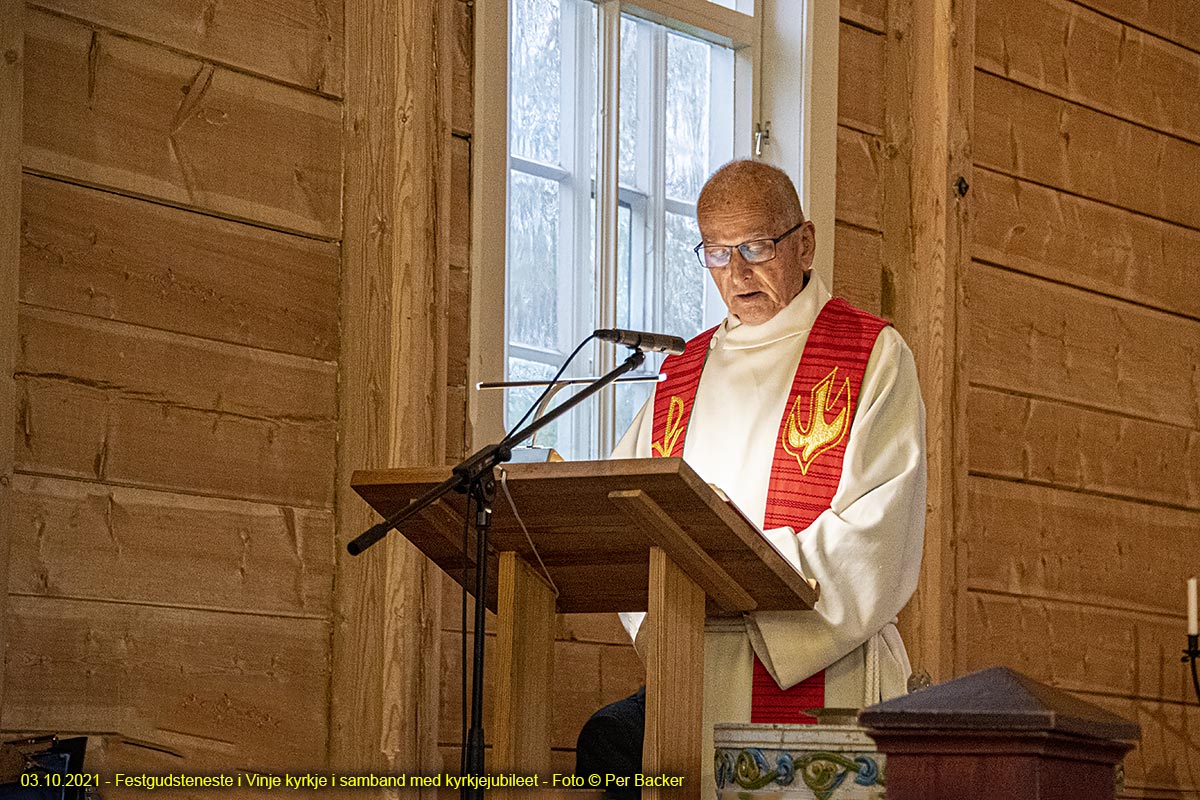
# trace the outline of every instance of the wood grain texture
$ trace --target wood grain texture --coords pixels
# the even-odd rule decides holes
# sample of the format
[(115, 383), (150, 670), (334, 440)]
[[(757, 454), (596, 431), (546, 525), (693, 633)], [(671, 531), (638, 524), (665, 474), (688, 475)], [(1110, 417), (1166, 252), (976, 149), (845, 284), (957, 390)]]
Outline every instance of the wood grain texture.
[(18, 475), (15, 481), (15, 511), (8, 590), (12, 593), (81, 598), (99, 598), (156, 604), (221, 609), (242, 613), (283, 614), (328, 619), (332, 609), (333, 519), (331, 512), (173, 494), (78, 481)]
[(974, 29), (974, 1), (912, 0), (888, 3), (888, 42), (884, 49), (888, 89), (887, 99), (884, 234), (885, 267), (881, 292), (881, 311), (890, 317), (913, 351), (926, 412), (927, 458), (926, 519), (921, 579), (900, 623), (914, 667), (938, 681), (956, 674), (961, 565), (955, 558), (963, 525), (965, 465), (964, 340), (961, 330), (961, 288), (969, 254), (973, 197), (959, 195), (953, 188), (959, 178), (971, 180), (974, 38), (962, 33)]
[(1190, 51), (1066, 0), (1015, 0), (1011, 2), (981, 2), (976, 28), (977, 64), (985, 70), (1057, 96), (1193, 142), (1200, 141), (1200, 104), (1194, 99), (1200, 83), (1200, 53)]
[(877, 231), (881, 230), (882, 192), (880, 177), (882, 159), (879, 139), (839, 125), (838, 132), (837, 161), (836, 219), (866, 229)]
[(618, 645), (631, 647), (631, 641), (627, 633), (620, 623), (617, 614), (606, 613), (604, 614), (583, 614), (559, 615), (557, 635), (560, 640)]
[(1179, 614), (1183, 606), (1182, 587), (1195, 570), (1195, 554), (1200, 545), (1200, 513), (1178, 510), (983, 477), (969, 478), (969, 522), (965, 536), (968, 585), (974, 589), (1068, 601), (1134, 612), (1162, 615)]
[(26, 169), (277, 228), (329, 240), (341, 236), (338, 130), (342, 112), (337, 101), (222, 68), (148, 44), (104, 32), (32, 9), (27, 13), (24, 160)]
[[(645, 681), (644, 669), (631, 645), (619, 647), (594, 643), (557, 640), (554, 644), (554, 677), (547, 707), (549, 715), (549, 740), (552, 750), (573, 751), (580, 731), (592, 713), (603, 706), (633, 694)], [(461, 738), (461, 633), (444, 632), (441, 649), (440, 742), (441, 746), (457, 746)], [(494, 697), (495, 637), (489, 634), (485, 654), (485, 697)], [(484, 731), (489, 746), (496, 728), (493, 703), (487, 702), (484, 709)], [(456, 769), (456, 760), (445, 764), (447, 769)]]
[[(6, 111), (0, 118), (0, 425), (13, 425), (17, 416), (17, 393), (13, 375), (17, 359), (17, 329), (22, 191), (21, 180), (22, 107), (24, 62), (24, 0), (0, 0), (0, 107)], [(15, 464), (15, 447), (13, 438), (0, 433), (0, 587), (8, 584), (8, 556), (15, 512), (12, 483)], [(0, 612), (0, 651), (6, 646), (5, 625), (6, 612)], [(0, 673), (0, 709), (5, 701), (5, 679)]]
[(296, 356), (253, 349), (64, 312), (24, 307), (20, 313), (18, 377), (57, 380), (145, 400), (287, 424), (319, 424), (333, 421), (337, 409), (334, 365)]
[[(610, 493), (638, 488), (669, 513), (682, 530), (748, 592), (762, 610), (792, 610), (812, 607), (819, 593), (761, 535), (754, 525), (712, 490), (681, 458), (663, 458), (549, 463), (514, 463), (506, 465), (507, 485), (515, 506), (521, 510), (520, 522), (506, 501), (494, 504), (488, 543), (497, 551), (513, 550), (532, 563), (538, 560), (530, 547), (533, 541), (559, 593), (557, 606), (561, 614), (646, 609), (647, 572), (646, 553), (657, 542), (638, 528), (630, 528), (627, 517), (610, 501)], [(449, 477), (447, 467), (355, 471), (350, 485), (384, 517), (393, 514)], [(445, 530), (413, 520), (406, 524), (405, 535), (452, 577), (459, 577), (462, 563), (460, 527), (452, 525)], [(442, 500), (460, 521), (465, 515), (465, 497), (453, 492)], [(578, 514), (580, 508), (589, 509), (587, 516)], [(494, 608), (494, 597), (488, 597), (487, 604)]]
[[(1030, 677), (1064, 690), (1179, 703), (1195, 701), (1188, 670), (1177, 666), (1185, 626), (1182, 614), (1168, 616), (1150, 615), (1118, 609), (1100, 609), (1059, 601), (971, 592), (963, 628), (967, 670), (974, 671), (996, 665), (1008, 666)], [(1169, 587), (1160, 583), (1160, 590), (1174, 589), (1178, 610), (1182, 609), (1186, 586), (1182, 582)]]
[(979, 71), (975, 81), (976, 98), (974, 151), (977, 164), (1011, 175), (1200, 230), (1200, 209), (1191, 199), (1191, 190), (1200, 180), (1200, 145), (1159, 134), (1153, 131)]
[[(588, 613), (582, 614), (558, 614), (556, 625), (556, 640), (586, 643), (618, 645), (631, 648), (631, 641), (615, 613)], [(441, 573), (443, 617), (442, 630), (449, 632), (456, 632), (462, 629), (461, 620), (461, 588), (458, 582), (445, 573)], [(468, 612), (467, 631), (473, 630), (473, 601), (468, 594), (467, 599)], [(488, 611), (486, 615), (487, 631), (494, 632), (494, 614)]]
[(969, 464), (971, 472), (1200, 511), (1200, 431), (1037, 399), (977, 388), (970, 391), (967, 405), (972, 445)]
[(108, 483), (222, 497), (248, 499), (306, 508), (330, 508), (334, 496), (333, 469), (334, 427), (331, 423), (297, 425), (132, 398), (111, 390), (56, 380), (21, 378), (18, 384), (17, 469), (23, 472), (85, 479)]
[(883, 267), (883, 238), (879, 233), (865, 231), (839, 223), (836, 231), (834, 265), (834, 294), (845, 298), (858, 307), (878, 315), (881, 311)]
[(882, 33), (886, 28), (886, 16), (887, 4), (886, 0), (840, 0), (840, 14), (842, 19), (850, 21), (859, 26)]
[(866, 31), (859, 27), (843, 23), (840, 26), (838, 85), (838, 124), (874, 135), (882, 135), (884, 126), (884, 47), (887, 40), (884, 36)]
[[(199, 775), (226, 774), (235, 777), (252, 772), (264, 772), (263, 768), (244, 765), (235, 770), (230, 765), (235, 759), (235, 747), (231, 742), (156, 730), (150, 738), (143, 740), (116, 735), (94, 736), (89, 737), (85, 759), (88, 769), (104, 776), (112, 776), (119, 772), (129, 775), (181, 773)], [(169, 790), (172, 800), (269, 800), (284, 790), (278, 789), (273, 791), (250, 789), (243, 783), (242, 787), (233, 789), (203, 788)], [(105, 785), (104, 800), (145, 800), (146, 790)], [(288, 790), (287, 794), (299, 800), (320, 800), (320, 795), (331, 793), (296, 790)]]
[(57, 309), (331, 361), (337, 354), (337, 312), (332, 300), (338, 292), (339, 246), (34, 176), (24, 177), (21, 244), (21, 299), (25, 304)]
[(346, 196), (344, 214), (338, 452), (338, 562), (329, 751), (331, 768), (355, 771), (429, 773), (440, 771), (438, 694), (441, 681), (440, 587), (435, 567), (401, 537), (395, 535), (359, 558), (347, 556), (343, 545), (376, 519), (348, 487), (351, 469), (443, 461), (446, 450), (447, 275), (449, 268), (450, 163), (454, 18), (445, 3), (373, 0), (346, 8), (347, 69), (343, 135)]
[(25, 308), (20, 317), (19, 405), (15, 436), (20, 470), (188, 492), (328, 508), (332, 505), (335, 377), (332, 365), (292, 356), (229, 345), (60, 312)]
[(701, 774), (702, 717), (704, 678), (704, 592), (659, 547), (650, 549), (651, 591), (646, 624), (650, 626), (646, 638), (646, 660), (645, 737), (643, 747), (643, 772), (652, 775), (667, 774), (687, 777), (682, 788), (671, 790), (653, 788), (643, 791), (643, 796), (653, 800), (666, 797), (680, 797), (686, 800), (697, 800), (701, 795), (700, 781), (695, 777)]
[(1180, 45), (1200, 52), (1200, 21), (1187, 3), (1150, 2), (1144, 0), (1079, 0), (1080, 4), (1094, 9), (1099, 12), (1118, 19)]
[(446, 417), (446, 440), (445, 463), (450, 464), (456, 464), (468, 455), (466, 447), (467, 409), (467, 387), (450, 385), (446, 389), (447, 406)]
[(87, 0), (38, 0), (37, 6), (71, 16), (186, 53), (317, 92), (339, 96), (343, 86), (343, 59), (342, 3), (302, 0), (224, 0), (218, 4), (203, 0), (150, 0), (116, 0), (98, 4)]
[[(447, 345), (446, 463), (456, 463), (465, 456), (468, 444), (467, 427), (467, 397), (474, 388), (468, 388), (468, 369), (470, 342), (471, 304), (470, 246), (471, 242), (471, 139), (455, 134), (451, 144), (449, 242)], [(447, 0), (463, 7), (462, 0)], [(456, 110), (459, 87), (456, 81)], [(462, 30), (460, 26), (457, 31), (461, 38)]]
[(468, 136), (474, 131), (473, 105), (474, 93), (473, 89), (474, 77), (474, 3), (470, 0), (438, 0), (439, 2), (452, 4), (452, 13), (454, 17), (453, 46), (452, 128), (455, 134)]
[[(549, 711), (547, 701), (554, 671), (555, 593), (539, 573), (515, 553), (508, 551), (499, 555), (496, 657), (497, 672), (494, 698), (496, 725), (492, 733), (493, 757), (490, 768), (497, 772), (545, 773), (549, 768)], [(505, 792), (511, 797), (523, 792)]]
[[(1195, 776), (1200, 775), (1200, 711), (1194, 701), (1187, 704), (1167, 703), (1097, 694), (1079, 693), (1082, 699), (1105, 708), (1139, 724), (1142, 730), (1141, 740), (1124, 760), (1126, 787), (1125, 797), (1165, 798), (1195, 798), (1200, 783)], [(1173, 658), (1171, 668), (1178, 666)]]
[(9, 600), (10, 634), (7, 670), (9, 689), (4, 711), (4, 726), (9, 729), (46, 730), (70, 729), (82, 719), (143, 720), (151, 737), (158, 731), (178, 735), (181, 744), (228, 745), (224, 770), (235, 752), (241, 762), (268, 769), (311, 769), (322, 762), (327, 726), (324, 702), (329, 677), (328, 623), (315, 620), (287, 619), (110, 603), (14, 596)]
[(746, 612), (755, 610), (757, 603), (716, 561), (697, 545), (669, 514), (642, 490), (635, 490), (609, 492), (608, 497), (627, 517), (632, 527), (641, 529), (656, 547), (660, 548), (724, 610), (731, 612)]
[(978, 169), (971, 189), (978, 205), (971, 251), (975, 258), (1038, 276), (1200, 319), (1200, 271), (1193, 267), (1200, 258), (1200, 232), (982, 169)]
[(1191, 429), (1200, 428), (1200, 405), (1195, 375), (1200, 374), (1200, 323), (976, 263), (968, 273), (967, 303), (970, 310), (969, 349), (972, 354), (971, 382), (1022, 393), (1029, 393)]
[(448, 225), (449, 229), (449, 261), (452, 267), (461, 270), (470, 270), (471, 231), (471, 183), (472, 175), (471, 148), (472, 142), (469, 137), (453, 135), (450, 146), (450, 204)]

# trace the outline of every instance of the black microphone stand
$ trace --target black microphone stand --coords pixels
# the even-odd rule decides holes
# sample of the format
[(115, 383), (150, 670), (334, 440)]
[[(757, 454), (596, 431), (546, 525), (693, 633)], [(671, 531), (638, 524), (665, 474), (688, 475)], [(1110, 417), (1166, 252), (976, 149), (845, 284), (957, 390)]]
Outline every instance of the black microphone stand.
[[(513, 448), (621, 376), (639, 367), (645, 360), (644, 352), (635, 349), (620, 365), (525, 427), (507, 435), (498, 443), (486, 446), (455, 466), (450, 477), (350, 542), (346, 548), (351, 555), (358, 555), (396, 528), (450, 492), (470, 493), (476, 504), (475, 526), (477, 539), (475, 578), (475, 617), (470, 729), (467, 737), (465, 762), (467, 775), (481, 778), (484, 774), (484, 738), (482, 722), (485, 608), (487, 585), (487, 540), (495, 491), (495, 468), (510, 459)], [(483, 800), (483, 790), (480, 784), (469, 786), (464, 783), (459, 795), (464, 800)]]

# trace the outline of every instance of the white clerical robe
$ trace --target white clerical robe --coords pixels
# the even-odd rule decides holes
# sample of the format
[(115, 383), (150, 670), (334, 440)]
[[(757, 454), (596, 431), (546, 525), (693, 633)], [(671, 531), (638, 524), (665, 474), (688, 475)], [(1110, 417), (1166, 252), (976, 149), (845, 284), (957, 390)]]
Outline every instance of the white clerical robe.
[[(819, 580), (821, 595), (813, 611), (751, 613), (735, 620), (713, 620), (706, 626), (705, 651), (704, 796), (712, 796), (712, 723), (749, 721), (751, 676), (754, 652), (784, 689), (825, 668), (827, 707), (859, 707), (905, 693), (910, 665), (894, 619), (915, 590), (922, 553), (926, 484), (924, 410), (911, 351), (893, 327), (880, 332), (867, 363), (846, 447), (841, 478), (830, 507), (798, 535), (785, 528), (765, 534), (805, 576)], [(728, 316), (712, 338), (685, 437), (683, 457), (703, 479), (719, 487), (761, 529), (765, 516), (768, 482), (784, 407), (809, 333), (830, 292), (815, 273), (798, 296), (765, 324), (749, 325)], [(653, 395), (612, 453), (613, 458), (651, 457)], [(626, 629), (635, 637), (645, 613), (621, 614)]]

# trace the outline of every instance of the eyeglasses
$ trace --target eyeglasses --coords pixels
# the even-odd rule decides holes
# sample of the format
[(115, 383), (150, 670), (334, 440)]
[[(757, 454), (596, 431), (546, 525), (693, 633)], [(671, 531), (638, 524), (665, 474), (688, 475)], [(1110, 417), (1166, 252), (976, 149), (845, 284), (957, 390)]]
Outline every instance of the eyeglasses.
[(707, 269), (724, 268), (728, 266), (732, 257), (732, 251), (736, 248), (747, 263), (755, 264), (767, 262), (776, 257), (776, 244), (803, 226), (805, 222), (801, 221), (777, 237), (751, 240), (737, 245), (706, 245), (702, 242), (693, 249), (701, 265)]

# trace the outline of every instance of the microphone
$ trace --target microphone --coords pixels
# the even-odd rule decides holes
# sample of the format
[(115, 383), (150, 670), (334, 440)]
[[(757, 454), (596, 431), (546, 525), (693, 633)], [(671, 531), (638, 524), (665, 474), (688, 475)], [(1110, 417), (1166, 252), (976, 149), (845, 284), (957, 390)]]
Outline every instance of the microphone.
[(661, 352), (673, 355), (683, 354), (687, 343), (680, 337), (654, 333), (620, 329), (599, 329), (594, 331), (593, 336), (597, 339), (636, 349), (645, 352)]

